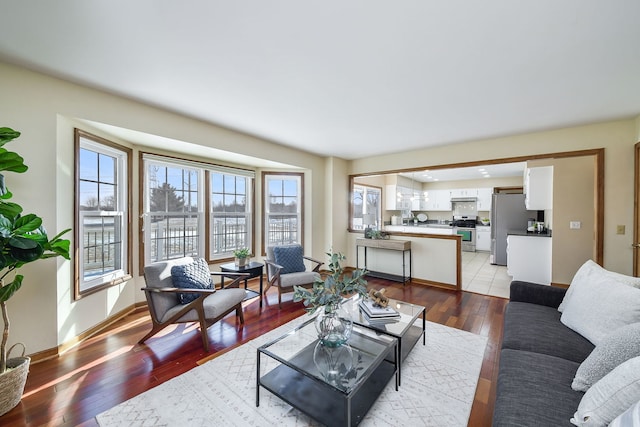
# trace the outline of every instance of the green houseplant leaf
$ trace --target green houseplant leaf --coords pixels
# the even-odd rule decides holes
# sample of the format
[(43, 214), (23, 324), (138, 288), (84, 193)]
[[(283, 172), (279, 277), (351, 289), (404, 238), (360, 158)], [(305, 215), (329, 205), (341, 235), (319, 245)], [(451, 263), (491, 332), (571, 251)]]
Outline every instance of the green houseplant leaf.
[(362, 298), (367, 298), (366, 280), (364, 279), (365, 271), (358, 269), (354, 270), (350, 276), (344, 272), (341, 264), (346, 258), (343, 254), (339, 253), (329, 252), (330, 263), (328, 264), (330, 273), (323, 279), (319, 279), (314, 282), (310, 290), (300, 286), (294, 286), (294, 302), (302, 301), (308, 312), (312, 314), (321, 307), (327, 312), (332, 310), (343, 301), (344, 297), (348, 297), (354, 294), (358, 294)]
[(20, 288), (22, 284), (23, 276), (17, 274), (12, 282), (0, 288), (0, 302), (4, 303), (12, 297)]
[(0, 215), (1, 215), (7, 218), (13, 218), (17, 216), (22, 213), (23, 209), (20, 205), (12, 202), (5, 202), (0, 200)]
[(20, 136), (20, 132), (19, 132), (7, 127), (0, 127), (0, 146), (3, 146), (4, 144), (17, 138)]
[(16, 153), (8, 151), (4, 148), (0, 148), (0, 171), (10, 171), (19, 173), (23, 173), (27, 171), (28, 167), (24, 163), (24, 159)]

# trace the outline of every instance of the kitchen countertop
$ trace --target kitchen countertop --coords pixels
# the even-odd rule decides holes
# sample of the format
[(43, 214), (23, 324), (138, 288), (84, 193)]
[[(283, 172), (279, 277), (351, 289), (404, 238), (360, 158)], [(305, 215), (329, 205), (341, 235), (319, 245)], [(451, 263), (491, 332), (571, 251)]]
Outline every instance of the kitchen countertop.
[(534, 232), (530, 232), (525, 230), (515, 229), (517, 230), (509, 230), (507, 231), (507, 235), (523, 236), (530, 237), (552, 237), (552, 233), (550, 229), (541, 233)]

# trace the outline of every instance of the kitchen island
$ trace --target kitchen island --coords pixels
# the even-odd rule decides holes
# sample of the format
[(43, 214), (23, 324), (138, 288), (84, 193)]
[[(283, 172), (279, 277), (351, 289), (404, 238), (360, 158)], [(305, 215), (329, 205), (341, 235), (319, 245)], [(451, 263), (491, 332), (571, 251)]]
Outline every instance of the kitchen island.
[[(403, 225), (405, 226), (385, 226), (384, 231), (390, 234), (391, 241), (400, 240), (410, 242), (411, 252), (411, 283), (421, 283), (451, 289), (460, 290), (462, 286), (461, 251), (461, 236), (453, 234), (453, 228), (430, 227)], [(404, 276), (402, 268), (403, 262), (403, 251), (390, 251), (368, 247), (367, 252), (367, 268), (376, 271), (382, 271), (400, 277)], [(351, 251), (349, 257), (355, 265), (357, 258), (364, 259), (364, 248), (357, 245), (357, 240), (363, 238), (361, 233), (354, 232), (349, 234)]]

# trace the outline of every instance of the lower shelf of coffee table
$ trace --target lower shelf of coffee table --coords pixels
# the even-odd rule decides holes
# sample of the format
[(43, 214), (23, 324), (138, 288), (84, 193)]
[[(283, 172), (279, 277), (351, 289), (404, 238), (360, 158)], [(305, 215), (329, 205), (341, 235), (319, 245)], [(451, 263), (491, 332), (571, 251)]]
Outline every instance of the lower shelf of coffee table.
[(291, 405), (317, 420), (328, 426), (357, 426), (362, 420), (382, 391), (395, 374), (395, 364), (384, 359), (372, 374), (356, 389), (348, 394), (339, 391), (327, 384), (304, 375), (297, 371), (285, 365), (280, 365), (259, 379), (260, 385)]

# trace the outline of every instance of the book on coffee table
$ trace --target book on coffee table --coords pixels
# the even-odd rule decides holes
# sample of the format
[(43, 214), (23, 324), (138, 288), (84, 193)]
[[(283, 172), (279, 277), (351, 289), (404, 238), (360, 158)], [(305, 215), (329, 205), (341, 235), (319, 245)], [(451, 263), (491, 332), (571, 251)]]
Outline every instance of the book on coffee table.
[(367, 311), (362, 310), (362, 315), (363, 317), (369, 325), (380, 325), (393, 324), (399, 322), (401, 318), (400, 316), (395, 316), (375, 317), (371, 317), (365, 312)]
[(361, 309), (368, 317), (372, 319), (389, 318), (400, 318), (400, 313), (394, 309), (388, 306), (386, 307), (377, 306), (371, 300), (366, 300), (359, 303)]

